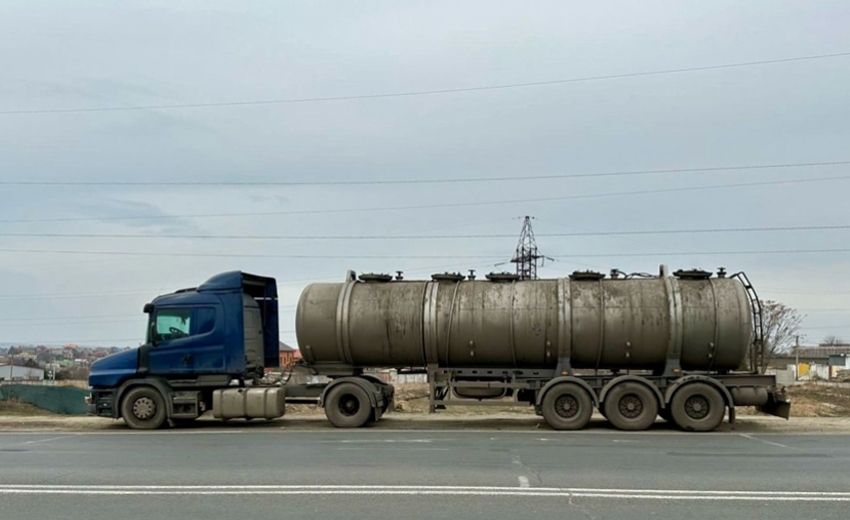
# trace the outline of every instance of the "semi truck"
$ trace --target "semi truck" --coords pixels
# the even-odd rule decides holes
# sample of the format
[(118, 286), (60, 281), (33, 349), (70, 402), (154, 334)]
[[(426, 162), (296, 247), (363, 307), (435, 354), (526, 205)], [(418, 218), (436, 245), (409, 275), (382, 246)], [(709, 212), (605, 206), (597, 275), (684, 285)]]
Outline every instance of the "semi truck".
[(669, 271), (662, 265), (658, 274), (578, 271), (565, 278), (527, 280), (508, 273), (492, 273), (480, 280), (474, 274), (442, 273), (425, 280), (408, 280), (399, 275), (347, 273), (340, 283), (313, 283), (303, 290), (296, 309), (296, 334), (302, 357), (293, 371), (322, 377), (317, 384), (267, 380), (265, 372), (278, 367), (279, 323), (276, 279), (237, 271), (218, 274), (197, 287), (159, 296), (143, 307), (148, 317), (147, 340), (142, 346), (97, 360), (90, 369), (88, 406), (92, 414), (124, 420), (131, 429), (153, 429), (178, 425), (209, 413), (217, 419), (272, 419), (284, 416), (286, 403), (315, 402), (335, 427), (356, 428), (378, 421), (392, 406), (395, 387), (375, 375), (374, 369), (392, 369), (401, 374), (427, 374), (430, 413), (452, 406), (530, 406), (555, 430), (577, 430), (586, 427), (596, 409), (619, 430), (645, 430), (660, 417), (687, 431), (714, 431), (726, 417), (733, 423), (737, 406), (754, 407), (764, 413), (788, 419), (791, 406), (774, 376), (761, 373), (763, 342), (761, 303), (745, 274), (694, 270)]

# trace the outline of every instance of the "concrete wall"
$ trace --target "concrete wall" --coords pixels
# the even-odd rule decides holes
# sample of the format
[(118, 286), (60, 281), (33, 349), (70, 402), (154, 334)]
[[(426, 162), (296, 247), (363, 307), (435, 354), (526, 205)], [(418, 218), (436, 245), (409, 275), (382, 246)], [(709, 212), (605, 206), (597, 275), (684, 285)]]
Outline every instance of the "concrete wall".
[(44, 371), (38, 368), (34, 368), (12, 365), (0, 365), (0, 380), (8, 382), (8, 381), (23, 380), (44, 380)]

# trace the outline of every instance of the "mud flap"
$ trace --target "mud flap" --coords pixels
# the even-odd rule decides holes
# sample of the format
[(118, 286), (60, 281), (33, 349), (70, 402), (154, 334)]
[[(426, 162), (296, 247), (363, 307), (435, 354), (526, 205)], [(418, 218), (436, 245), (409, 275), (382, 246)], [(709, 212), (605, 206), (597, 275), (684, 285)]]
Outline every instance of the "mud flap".
[(779, 401), (775, 399), (771, 399), (766, 405), (756, 407), (759, 412), (787, 419), (790, 419), (790, 410), (791, 404), (786, 401)]

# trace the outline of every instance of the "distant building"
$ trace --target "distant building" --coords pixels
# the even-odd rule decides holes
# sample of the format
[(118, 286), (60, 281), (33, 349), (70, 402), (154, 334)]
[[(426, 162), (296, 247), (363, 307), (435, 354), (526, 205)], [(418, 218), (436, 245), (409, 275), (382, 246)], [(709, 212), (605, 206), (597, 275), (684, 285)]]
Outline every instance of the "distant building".
[(7, 365), (0, 365), (0, 381), (7, 382), (19, 381), (44, 380), (44, 369), (13, 365), (5, 364)]
[(802, 346), (798, 347), (792, 347), (787, 351), (777, 354), (774, 358), (772, 364), (773, 368), (783, 369), (789, 366), (793, 366), (797, 363), (805, 363), (811, 365), (828, 365), (831, 356), (835, 356), (850, 355), (850, 345), (832, 345)]
[(288, 367), (292, 365), (296, 359), (300, 359), (301, 357), (299, 350), (286, 344), (282, 342), (279, 342), (279, 367)]

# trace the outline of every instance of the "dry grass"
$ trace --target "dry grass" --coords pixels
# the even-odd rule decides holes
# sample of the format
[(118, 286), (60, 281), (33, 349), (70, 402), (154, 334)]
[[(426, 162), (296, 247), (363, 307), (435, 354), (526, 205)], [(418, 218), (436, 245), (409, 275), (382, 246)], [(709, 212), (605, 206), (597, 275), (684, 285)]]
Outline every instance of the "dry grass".
[(791, 403), (792, 416), (799, 417), (843, 417), (850, 416), (850, 389), (846, 388), (818, 385), (796, 385), (788, 388), (788, 392)]
[(6, 401), (0, 401), (0, 415), (9, 416), (16, 416), (20, 417), (29, 416), (34, 416), (55, 415), (48, 411), (26, 403), (22, 403), (15, 400), (8, 400)]

